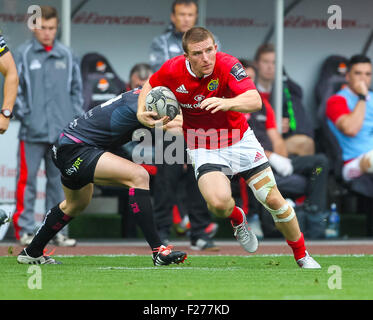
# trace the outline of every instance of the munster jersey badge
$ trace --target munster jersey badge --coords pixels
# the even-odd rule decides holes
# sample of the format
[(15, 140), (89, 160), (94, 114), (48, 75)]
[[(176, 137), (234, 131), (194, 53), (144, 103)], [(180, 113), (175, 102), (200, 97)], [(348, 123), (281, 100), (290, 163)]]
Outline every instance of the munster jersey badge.
[(213, 79), (208, 83), (207, 87), (209, 91), (213, 91), (217, 89), (219, 84), (219, 79)]

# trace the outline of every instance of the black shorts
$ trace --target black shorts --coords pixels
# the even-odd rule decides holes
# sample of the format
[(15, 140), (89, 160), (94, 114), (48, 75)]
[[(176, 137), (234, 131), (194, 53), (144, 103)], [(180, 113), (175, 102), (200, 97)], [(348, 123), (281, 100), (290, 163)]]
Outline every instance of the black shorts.
[(57, 142), (53, 147), (53, 154), (52, 158), (55, 164), (60, 171), (62, 184), (69, 189), (76, 190), (80, 189), (89, 183), (93, 183), (95, 169), (100, 156), (106, 151), (102, 149), (82, 143), (67, 144), (59, 145)]
[[(198, 170), (197, 181), (198, 181), (200, 177), (209, 172), (218, 171), (222, 172), (223, 173), (231, 180), (234, 176), (231, 169), (227, 166), (219, 164), (214, 164), (206, 163), (199, 167)], [(270, 166), (268, 162), (266, 162), (254, 168), (253, 168), (237, 174), (237, 176), (243, 177), (245, 181), (246, 181), (254, 175), (269, 167)]]

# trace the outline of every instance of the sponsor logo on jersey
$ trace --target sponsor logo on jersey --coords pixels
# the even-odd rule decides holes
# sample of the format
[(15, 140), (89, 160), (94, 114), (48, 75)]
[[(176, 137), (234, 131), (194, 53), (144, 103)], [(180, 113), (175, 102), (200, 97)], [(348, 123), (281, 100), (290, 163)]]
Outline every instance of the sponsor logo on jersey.
[(183, 84), (177, 88), (176, 91), (177, 92), (181, 93), (185, 93), (185, 94), (189, 93), (185, 87), (185, 85)]
[(184, 104), (179, 102), (179, 105), (184, 108), (191, 109), (196, 108), (194, 109), (200, 108), (201, 101), (202, 102), (205, 98), (206, 97), (200, 94), (199, 94), (195, 96), (194, 99), (195, 100), (198, 102), (194, 104)]
[(194, 97), (194, 99), (199, 103), (203, 102), (201, 101), (206, 97), (204, 96), (200, 94)]
[(239, 81), (243, 79), (248, 77), (241, 63), (237, 62), (232, 68), (230, 72), (235, 78), (238, 82)]
[(217, 89), (219, 84), (219, 79), (213, 79), (208, 83), (207, 87), (209, 91), (213, 91)]

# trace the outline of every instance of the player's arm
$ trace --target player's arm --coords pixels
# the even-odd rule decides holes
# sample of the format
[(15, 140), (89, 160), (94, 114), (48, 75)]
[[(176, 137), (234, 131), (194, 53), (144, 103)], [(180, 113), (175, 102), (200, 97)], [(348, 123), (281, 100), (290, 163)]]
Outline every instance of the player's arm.
[[(359, 100), (356, 105), (353, 111), (349, 113), (343, 115), (338, 118), (336, 122), (336, 126), (340, 131), (346, 135), (351, 136), (355, 136), (360, 130), (363, 124), (365, 118), (366, 110), (366, 100)], [(361, 81), (354, 86), (360, 95), (367, 96), (368, 94), (368, 88), (364, 81)]]
[(337, 95), (330, 98), (327, 102), (327, 106), (326, 113), (327, 117), (334, 123), (338, 130), (339, 130), (344, 134), (348, 136), (355, 136), (360, 130), (364, 121), (366, 109), (366, 102), (363, 100), (359, 100), (356, 105), (352, 112), (348, 107), (347, 102), (345, 98)]
[(147, 111), (146, 108), (146, 97), (152, 88), (152, 87), (149, 82), (150, 81), (147, 81), (142, 88), (142, 89), (139, 95), (138, 102), (137, 117), (139, 122), (143, 124), (145, 126), (151, 128), (157, 127), (161, 127), (162, 125), (167, 123), (169, 119), (167, 116), (160, 118), (162, 119), (157, 119), (158, 115), (155, 111)]
[(148, 127), (153, 128), (155, 127), (155, 122), (156, 122), (155, 118), (157, 115), (157, 113), (153, 111), (146, 111), (146, 97), (152, 88), (148, 80), (143, 86), (138, 98), (138, 102), (137, 117), (139, 122)]
[(355, 136), (360, 130), (362, 126), (365, 116), (366, 102), (362, 100), (360, 100), (357, 104), (353, 112), (340, 116), (336, 122), (336, 127), (344, 134), (348, 136)]
[[(17, 70), (14, 60), (10, 51), (0, 56), (0, 72), (5, 78), (4, 82), (3, 93), (3, 101), (2, 108), (12, 110), (17, 96), (18, 85), (19, 81)], [(9, 124), (9, 119), (0, 114), (0, 133), (4, 133), (7, 129)]]
[(262, 101), (260, 95), (256, 89), (250, 89), (243, 93), (236, 96), (232, 98), (222, 98), (214, 97), (208, 98), (202, 101), (201, 105), (201, 109), (211, 110), (211, 113), (215, 113), (218, 111), (235, 111), (245, 113), (250, 113), (258, 111), (262, 108)]

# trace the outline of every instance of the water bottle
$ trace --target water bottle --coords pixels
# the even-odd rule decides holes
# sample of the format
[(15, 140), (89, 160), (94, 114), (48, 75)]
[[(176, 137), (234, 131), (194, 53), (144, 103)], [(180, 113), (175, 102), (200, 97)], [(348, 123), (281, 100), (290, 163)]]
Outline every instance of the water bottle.
[(331, 211), (328, 220), (328, 226), (325, 232), (326, 239), (327, 238), (335, 238), (339, 237), (340, 216), (337, 211), (337, 207), (335, 203), (332, 203), (331, 207)]

